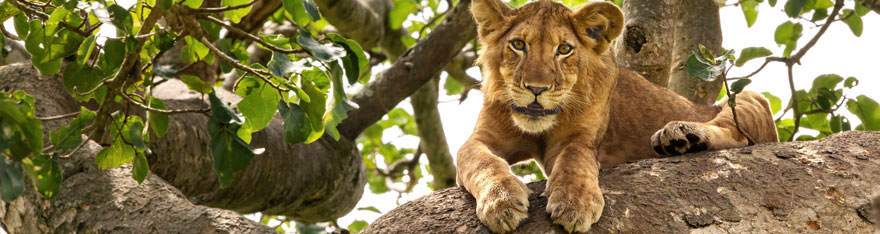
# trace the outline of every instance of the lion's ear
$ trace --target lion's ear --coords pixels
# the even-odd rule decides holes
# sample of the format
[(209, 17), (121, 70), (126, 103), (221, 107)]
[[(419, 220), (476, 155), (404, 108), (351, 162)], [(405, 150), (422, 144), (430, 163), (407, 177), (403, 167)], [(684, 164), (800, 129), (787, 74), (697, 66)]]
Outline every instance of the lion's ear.
[(591, 40), (596, 42), (595, 50), (600, 53), (607, 51), (611, 41), (618, 37), (621, 32), (624, 24), (622, 11), (615, 5), (609, 2), (592, 2), (585, 5), (572, 13), (572, 18), (573, 24), (578, 35), (583, 41), (587, 41)]
[(506, 24), (510, 15), (513, 10), (505, 4), (499, 0), (474, 0), (470, 9), (478, 25), (478, 32), (483, 39), (493, 32), (500, 31), (502, 27)]

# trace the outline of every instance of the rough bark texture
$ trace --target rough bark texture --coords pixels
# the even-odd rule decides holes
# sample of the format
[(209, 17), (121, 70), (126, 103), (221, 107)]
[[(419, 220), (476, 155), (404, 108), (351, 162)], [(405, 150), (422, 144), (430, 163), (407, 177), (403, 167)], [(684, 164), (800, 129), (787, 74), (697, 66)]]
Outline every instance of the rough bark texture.
[(456, 185), (456, 170), (453, 159), (447, 144), (439, 112), (437, 108), (438, 100), (438, 90), (439, 76), (426, 83), (411, 96), (411, 101), (414, 111), (414, 117), (416, 121), (420, 138), (420, 149), (426, 155), (429, 162), (431, 174), (434, 179), (432, 184), (434, 189), (442, 189), (454, 186)]
[(880, 0), (859, 0), (859, 2), (861, 2), (863, 6), (865, 6), (871, 9), (875, 12), (879, 14), (880, 14)]
[(615, 46), (616, 58), (617, 63), (639, 73), (654, 84), (663, 87), (667, 87), (671, 61), (674, 30), (676, 0), (628, 0), (623, 3), (623, 12), (626, 17), (624, 29)]
[(706, 82), (689, 76), (685, 65), (687, 60), (695, 51), (699, 53), (699, 44), (705, 45), (716, 57), (721, 55), (722, 35), (718, 4), (712, 0), (682, 0), (678, 4), (675, 26), (674, 44), (672, 51), (672, 64), (668, 88), (695, 103), (702, 104), (711, 104), (715, 102), (716, 98), (722, 87), (722, 78), (711, 82)]
[(392, 67), (385, 71), (376, 79), (371, 82), (351, 99), (358, 104), (360, 108), (349, 112), (349, 118), (345, 119), (339, 126), (340, 133), (344, 136), (353, 139), (361, 133), (364, 129), (380, 119), (398, 103), (410, 95), (436, 75), (452, 58), (458, 54), (465, 44), (476, 36), (476, 25), (469, 11), (470, 1), (464, 0), (458, 3), (441, 23), (426, 37), (397, 59)]
[[(880, 132), (844, 132), (818, 141), (764, 144), (742, 148), (694, 154), (678, 157), (644, 160), (617, 166), (600, 171), (600, 185), (604, 193), (606, 206), (601, 219), (591, 228), (591, 233), (872, 233), (874, 224), (880, 221), (870, 209), (871, 195), (880, 188)], [(463, 188), (458, 187), (435, 192), (394, 209), (370, 225), (363, 233), (489, 233), (488, 229), (479, 223), (475, 215), (475, 200)], [(545, 210), (546, 198), (540, 196), (546, 183), (542, 181), (528, 184), (531, 190), (529, 216), (514, 233), (564, 233), (561, 227), (552, 224)]]

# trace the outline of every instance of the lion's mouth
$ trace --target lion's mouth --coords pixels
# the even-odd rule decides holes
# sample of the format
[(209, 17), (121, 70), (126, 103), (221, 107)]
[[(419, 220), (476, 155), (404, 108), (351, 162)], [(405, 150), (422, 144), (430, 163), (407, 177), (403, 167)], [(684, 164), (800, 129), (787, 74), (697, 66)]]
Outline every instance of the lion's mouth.
[(511, 103), (511, 107), (514, 111), (525, 114), (530, 116), (537, 117), (556, 114), (561, 110), (560, 105), (552, 109), (544, 109), (538, 102), (534, 102), (525, 107), (519, 106), (518, 107), (515, 103)]

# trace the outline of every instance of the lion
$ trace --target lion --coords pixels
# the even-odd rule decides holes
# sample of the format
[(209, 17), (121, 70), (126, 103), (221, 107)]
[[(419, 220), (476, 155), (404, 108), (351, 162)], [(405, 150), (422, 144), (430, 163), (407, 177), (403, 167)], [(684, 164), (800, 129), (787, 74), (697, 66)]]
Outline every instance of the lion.
[[(473, 0), (471, 10), (478, 25), (479, 39), (483, 47), (477, 63), (482, 66), (484, 102), (473, 133), (457, 153), (457, 180), (477, 201), (476, 213), (480, 221), (492, 231), (502, 233), (514, 230), (527, 216), (529, 189), (510, 172), (509, 165), (532, 159), (538, 162), (548, 179), (543, 195), (548, 198), (546, 209), (554, 222), (570, 232), (586, 232), (600, 217), (605, 204), (598, 182), (599, 169), (628, 161), (710, 150), (747, 146), (748, 139), (736, 129), (730, 107), (726, 105), (698, 105), (664, 88), (656, 86), (636, 73), (616, 65), (609, 47), (622, 30), (624, 19), (621, 11), (616, 5), (606, 2), (590, 2), (573, 11), (562, 4), (544, 0), (527, 4), (515, 10), (498, 0)], [(777, 141), (777, 133), (768, 102), (762, 95), (752, 92), (743, 92), (736, 96), (736, 109), (741, 128), (758, 143)]]

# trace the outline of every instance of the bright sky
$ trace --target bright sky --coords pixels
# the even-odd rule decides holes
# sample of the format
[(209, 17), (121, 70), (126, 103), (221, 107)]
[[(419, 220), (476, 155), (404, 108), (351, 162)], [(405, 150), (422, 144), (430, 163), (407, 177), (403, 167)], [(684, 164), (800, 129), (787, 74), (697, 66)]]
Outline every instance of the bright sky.
[[(822, 74), (835, 73), (845, 77), (854, 76), (860, 80), (860, 84), (854, 89), (848, 92), (849, 97), (865, 94), (877, 100), (880, 96), (876, 93), (880, 87), (880, 82), (876, 59), (872, 59), (873, 55), (880, 54), (880, 26), (880, 16), (872, 12), (862, 18), (864, 27), (862, 36), (857, 38), (843, 22), (835, 22), (812, 49), (802, 58), (802, 65), (794, 67), (794, 77), (797, 89), (808, 89), (813, 79)], [(784, 48), (776, 45), (773, 38), (775, 27), (789, 19), (782, 10), (783, 3), (779, 3), (774, 9), (765, 4), (760, 4), (758, 20), (750, 29), (747, 25), (740, 7), (725, 7), (721, 9), (721, 17), (724, 40), (723, 47), (740, 50), (749, 47), (764, 47), (770, 49), (777, 56), (781, 55)], [(456, 96), (441, 96), (439, 108), (450, 151), (455, 154), (471, 133), (481, 106), (483, 95), (478, 91), (471, 91), (467, 100), (459, 105)], [(785, 65), (773, 62), (752, 78), (753, 83), (745, 89), (760, 92), (769, 92), (781, 98), (784, 106), (790, 96)], [(425, 185), (432, 177), (426, 173), (426, 177), (421, 180), (412, 193), (404, 194), (398, 199), (398, 193), (371, 194), (367, 188), (357, 207), (374, 206), (384, 213), (408, 201), (413, 200), (431, 192)], [(356, 220), (364, 220), (370, 223), (381, 215), (370, 211), (355, 210), (338, 220), (339, 226), (344, 227)], [(401, 133), (396, 129), (388, 129), (385, 134), (385, 141), (389, 141), (401, 147), (415, 148), (418, 144), (418, 137), (398, 137)], [(764, 60), (756, 59), (742, 67), (732, 69), (730, 76), (735, 77), (750, 73), (759, 67)], [(809, 23), (804, 23), (804, 32), (798, 46), (803, 46), (819, 29)], [(474, 77), (480, 77), (478, 68), (473, 68), (467, 72)], [(397, 106), (412, 111), (411, 105), (406, 101)], [(853, 127), (860, 121), (854, 116), (848, 115)], [(427, 164), (427, 160), (423, 156), (422, 163)], [(847, 2), (847, 7), (851, 8), (852, 2)], [(840, 113), (849, 113), (842, 109)]]

